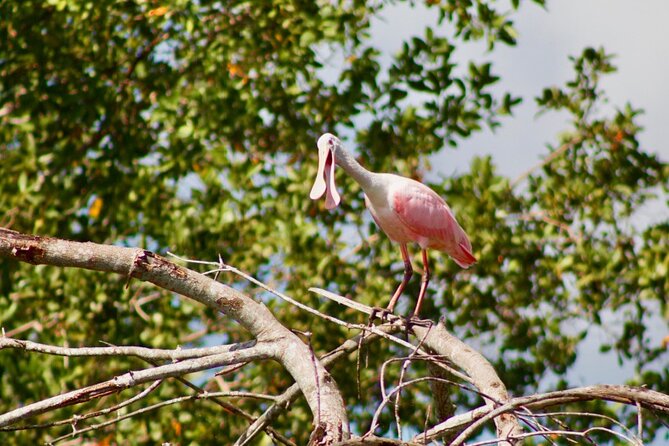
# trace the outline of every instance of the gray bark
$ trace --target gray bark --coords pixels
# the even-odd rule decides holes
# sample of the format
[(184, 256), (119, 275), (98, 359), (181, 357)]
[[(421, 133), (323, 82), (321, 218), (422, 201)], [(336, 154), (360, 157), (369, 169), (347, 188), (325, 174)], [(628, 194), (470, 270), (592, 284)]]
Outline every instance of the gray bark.
[[(266, 307), (242, 293), (201, 274), (175, 264), (148, 250), (90, 243), (82, 243), (53, 238), (27, 235), (6, 229), (0, 228), (0, 257), (30, 263), (79, 268), (119, 274), (151, 283), (197, 301), (221, 312), (235, 320), (254, 336), (257, 346), (262, 345), (265, 354), (283, 365), (293, 377), (306, 399), (313, 414), (315, 433), (314, 440), (321, 444), (329, 444), (349, 438), (349, 425), (343, 400), (335, 382), (311, 351), (295, 334), (278, 322)], [(8, 412), (5, 416), (4, 426), (13, 422)], [(25, 411), (30, 405), (20, 408)]]

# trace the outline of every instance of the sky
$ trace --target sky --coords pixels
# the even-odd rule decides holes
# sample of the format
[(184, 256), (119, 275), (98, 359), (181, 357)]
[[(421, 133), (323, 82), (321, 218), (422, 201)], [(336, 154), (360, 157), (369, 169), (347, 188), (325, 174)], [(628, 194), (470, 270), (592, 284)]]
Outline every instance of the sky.
[[(538, 107), (533, 99), (547, 86), (561, 86), (575, 75), (568, 56), (577, 56), (587, 46), (604, 48), (615, 55), (613, 62), (619, 70), (604, 77), (601, 85), (610, 100), (602, 113), (624, 107), (627, 102), (645, 111), (637, 120), (644, 129), (639, 137), (642, 149), (655, 153), (665, 162), (669, 162), (669, 145), (665, 139), (669, 126), (667, 103), (669, 92), (669, 5), (668, 0), (549, 0), (546, 10), (526, 0), (514, 20), (519, 36), (515, 47), (498, 46), (493, 52), (487, 52), (484, 45), (472, 45), (459, 49), (456, 60), (460, 63), (492, 61), (495, 73), (500, 74), (499, 91), (508, 91), (523, 98), (523, 103), (516, 108), (513, 116), (505, 119), (495, 132), (485, 129), (462, 143), (457, 150), (445, 150), (432, 158), (433, 174), (451, 175), (466, 172), (473, 156), (491, 155), (502, 174), (514, 178), (538, 163), (548, 152), (545, 144), (557, 142), (559, 133), (568, 129), (568, 116), (553, 113), (537, 116)], [(597, 350), (601, 342), (610, 337), (620, 319), (619, 315), (610, 314), (605, 328), (595, 327), (581, 345), (578, 359), (568, 375), (574, 385), (585, 385), (601, 383), (621, 384), (635, 375), (632, 364), (620, 364), (613, 353), (603, 354)], [(372, 25), (372, 39), (389, 58), (399, 50), (404, 39), (413, 35), (422, 35), (426, 23), (436, 27), (436, 12), (419, 5), (414, 9), (403, 3), (386, 9)], [(669, 219), (668, 197), (664, 196), (639, 211), (635, 218), (641, 226)], [(667, 332), (667, 323), (658, 312), (650, 318), (652, 342), (658, 342)], [(443, 23), (441, 30), (450, 25)]]
[[(574, 76), (569, 56), (579, 55), (585, 46), (602, 47), (615, 55), (614, 62), (619, 71), (603, 78), (602, 85), (610, 99), (610, 107), (622, 107), (628, 102), (646, 111), (639, 120), (645, 129), (641, 136), (642, 147), (669, 159), (669, 146), (662, 140), (667, 126), (665, 103), (669, 95), (669, 31), (665, 25), (669, 17), (669, 3), (665, 0), (641, 0), (633, 2), (621, 0), (551, 0), (545, 9), (526, 0), (514, 21), (519, 34), (517, 47), (498, 46), (493, 52), (487, 52), (484, 45), (472, 45), (460, 49), (455, 58), (460, 62), (490, 60), (501, 79), (498, 85), (499, 91), (509, 91), (525, 100), (516, 110), (513, 117), (507, 118), (495, 132), (485, 130), (464, 142), (458, 151), (446, 151), (436, 164), (447, 171), (465, 170), (474, 155), (493, 154), (502, 173), (514, 176), (535, 164), (546, 154), (545, 144), (556, 140), (556, 135), (566, 127), (565, 116), (548, 115), (536, 116), (538, 109), (533, 99), (547, 86), (562, 85)], [(386, 9), (373, 24), (373, 38), (385, 54), (392, 55), (399, 50), (404, 39), (415, 34), (421, 35), (425, 24), (436, 26), (436, 11), (419, 5), (413, 9), (403, 3)], [(448, 23), (443, 23), (440, 28), (448, 32)]]
[[(545, 9), (528, 0), (524, 0), (519, 12), (514, 13), (514, 23), (518, 32), (517, 45), (513, 47), (498, 45), (492, 53), (483, 44), (459, 45), (454, 59), (464, 67), (469, 61), (492, 61), (494, 70), (501, 78), (495, 87), (499, 93), (507, 91), (524, 99), (514, 110), (514, 116), (504, 118), (495, 132), (485, 128), (460, 144), (458, 150), (444, 150), (431, 159), (433, 171), (426, 176), (431, 180), (436, 180), (437, 175), (451, 175), (466, 172), (474, 156), (492, 155), (500, 173), (512, 179), (539, 163), (548, 153), (547, 144), (556, 144), (560, 133), (569, 129), (568, 115), (552, 112), (537, 116), (538, 108), (534, 99), (546, 87), (563, 85), (575, 76), (569, 56), (579, 56), (585, 47), (603, 47), (614, 56), (613, 62), (619, 71), (602, 77), (601, 85), (609, 100), (600, 112), (610, 114), (617, 108), (622, 108), (628, 103), (644, 112), (637, 121), (644, 129), (639, 136), (641, 149), (657, 154), (665, 162), (669, 161), (669, 146), (664, 139), (669, 128), (665, 104), (669, 96), (669, 30), (665, 25), (669, 17), (669, 0), (550, 0)], [(437, 25), (437, 11), (418, 4), (413, 8), (405, 2), (385, 7), (378, 19), (372, 21), (372, 39), (385, 56), (386, 66), (400, 49), (404, 40), (415, 35), (422, 36), (426, 24), (448, 35), (453, 33), (448, 22)], [(662, 195), (639, 210), (631, 223), (638, 228), (669, 219), (669, 195)]]

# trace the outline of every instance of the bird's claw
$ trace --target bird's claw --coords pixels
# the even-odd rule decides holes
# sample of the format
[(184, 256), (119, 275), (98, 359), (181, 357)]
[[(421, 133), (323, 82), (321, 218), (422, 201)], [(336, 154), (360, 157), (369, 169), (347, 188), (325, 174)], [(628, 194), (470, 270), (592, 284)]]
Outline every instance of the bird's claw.
[(407, 332), (410, 332), (412, 327), (416, 326), (428, 328), (434, 325), (433, 321), (429, 319), (420, 319), (417, 315), (413, 315), (405, 320), (405, 327)]
[(393, 314), (391, 310), (387, 308), (373, 306), (369, 319), (371, 324), (374, 320), (378, 318), (383, 322), (391, 322), (399, 317)]
[(407, 321), (414, 325), (425, 327), (429, 327), (434, 324), (432, 320), (430, 319), (422, 319), (417, 316), (414, 315), (407, 319)]

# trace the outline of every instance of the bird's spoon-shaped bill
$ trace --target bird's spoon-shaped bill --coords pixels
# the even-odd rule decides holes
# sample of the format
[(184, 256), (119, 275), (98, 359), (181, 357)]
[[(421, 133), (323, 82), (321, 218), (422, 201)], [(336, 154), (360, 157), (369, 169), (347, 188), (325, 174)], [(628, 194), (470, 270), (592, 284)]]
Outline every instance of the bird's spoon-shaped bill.
[(319, 140), (317, 144), (319, 151), (319, 159), (317, 175), (310, 193), (310, 198), (315, 200), (326, 194), (326, 202), (325, 207), (329, 210), (339, 205), (341, 198), (336, 188), (335, 181), (335, 156), (331, 141), (324, 134)]

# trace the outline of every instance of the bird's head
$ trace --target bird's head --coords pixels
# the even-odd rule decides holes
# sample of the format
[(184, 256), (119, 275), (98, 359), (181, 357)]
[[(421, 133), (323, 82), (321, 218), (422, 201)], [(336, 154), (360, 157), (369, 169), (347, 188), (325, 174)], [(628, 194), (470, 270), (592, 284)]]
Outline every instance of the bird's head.
[(314, 200), (318, 199), (326, 194), (326, 209), (333, 209), (340, 203), (341, 199), (339, 194), (336, 189), (334, 172), (335, 166), (335, 157), (342, 144), (341, 140), (335, 136), (329, 133), (325, 133), (319, 138), (317, 143), (319, 158), (318, 169), (316, 178), (310, 193), (310, 198)]

